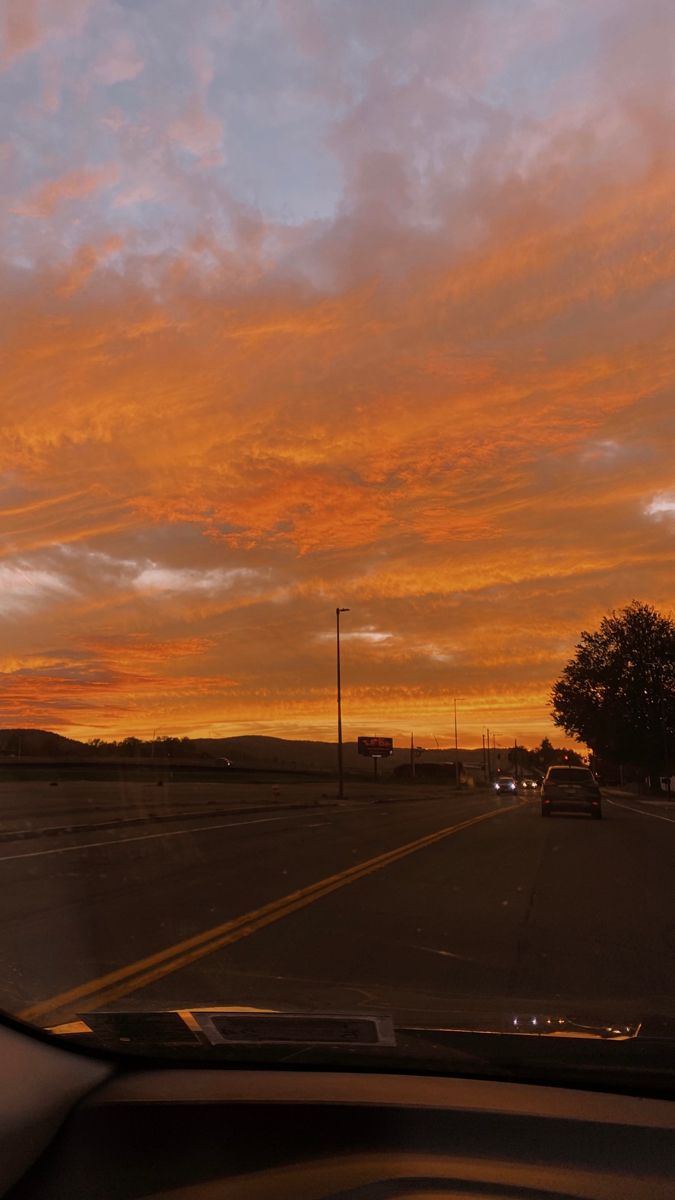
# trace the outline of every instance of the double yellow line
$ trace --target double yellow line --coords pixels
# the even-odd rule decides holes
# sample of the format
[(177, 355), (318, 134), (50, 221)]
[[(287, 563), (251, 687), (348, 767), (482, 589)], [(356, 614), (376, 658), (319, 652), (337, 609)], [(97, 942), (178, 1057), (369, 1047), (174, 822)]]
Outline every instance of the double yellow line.
[(84, 1008), (92, 1011), (151, 984), (166, 976), (228, 945), (241, 940), (326, 896), (415, 852), (496, 816), (519, 809), (526, 801), (478, 815), (420, 838), (339, 872), (253, 910), (175, 944), (163, 950), (23, 1009), (18, 1015), (23, 1020), (34, 1021), (47, 1016), (64, 1020)]

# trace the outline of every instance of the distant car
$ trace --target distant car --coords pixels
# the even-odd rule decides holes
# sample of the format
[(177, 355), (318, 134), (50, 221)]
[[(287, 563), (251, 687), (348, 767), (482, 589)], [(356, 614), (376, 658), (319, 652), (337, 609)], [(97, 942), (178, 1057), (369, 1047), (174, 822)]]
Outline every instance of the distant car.
[(538, 786), (538, 781), (533, 777), (525, 777), (520, 781), (520, 785), (523, 790), (536, 790)]
[(495, 791), (500, 792), (516, 792), (517, 786), (515, 778), (511, 776), (503, 775), (496, 779), (493, 785)]
[(541, 797), (541, 813), (543, 817), (549, 817), (553, 811), (586, 811), (595, 819), (602, 819), (602, 802), (601, 791), (596, 778), (589, 768), (577, 766), (553, 766), (548, 769), (542, 786)]

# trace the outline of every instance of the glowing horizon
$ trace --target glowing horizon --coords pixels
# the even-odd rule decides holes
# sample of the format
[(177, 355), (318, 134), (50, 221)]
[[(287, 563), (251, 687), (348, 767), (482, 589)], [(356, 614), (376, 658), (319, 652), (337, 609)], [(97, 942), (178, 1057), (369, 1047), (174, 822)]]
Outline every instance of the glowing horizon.
[(459, 697), (460, 740), (478, 747), (486, 725), (506, 744), (566, 741), (550, 720), (547, 695), (583, 630), (636, 597), (671, 612), (675, 529), (673, 277), (675, 271), (674, 6), (650, 0), (638, 10), (626, 0), (426, 3), (421, 11), (402, 0), (272, 0), (260, 6), (204, 0), (197, 11), (178, 0), (5, 0), (0, 95), (7, 109), (2, 162), (3, 437), (0, 441), (0, 615), (0, 726), (48, 728), (78, 738), (152, 735), (334, 737), (334, 609), (349, 606), (343, 625), (344, 734), (379, 733), (453, 745), (453, 697)]

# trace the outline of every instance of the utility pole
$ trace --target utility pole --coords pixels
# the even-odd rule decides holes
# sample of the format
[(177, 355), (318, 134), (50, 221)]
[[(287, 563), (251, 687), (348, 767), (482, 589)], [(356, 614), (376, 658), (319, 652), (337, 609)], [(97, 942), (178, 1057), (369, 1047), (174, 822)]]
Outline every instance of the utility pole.
[(338, 797), (342, 800), (344, 793), (343, 762), (342, 727), (341, 698), (341, 673), (340, 650), (340, 613), (349, 612), (348, 608), (336, 607), (336, 654), (337, 676), (337, 713), (338, 735)]
[(415, 779), (415, 763), (414, 740), (414, 735), (411, 730), (410, 749), (410, 756), (411, 778)]
[(488, 783), (492, 783), (492, 769), (491, 758), (490, 735), (490, 731), (487, 727), (486, 732), (487, 765), (487, 775)]

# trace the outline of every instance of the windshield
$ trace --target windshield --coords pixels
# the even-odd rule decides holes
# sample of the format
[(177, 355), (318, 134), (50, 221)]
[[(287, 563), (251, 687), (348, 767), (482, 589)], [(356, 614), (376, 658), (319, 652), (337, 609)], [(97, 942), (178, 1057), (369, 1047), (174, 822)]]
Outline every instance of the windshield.
[[(515, 1071), (529, 1036), (588, 1055), (599, 1038), (611, 1063), (674, 1018), (675, 689), (673, 405), (674, 7), (660, 2), (272, 0), (79, 0), (4, 4), (0, 58), (3, 318), (0, 606), (0, 1009), (53, 1036), (131, 1051), (268, 1061), (352, 1062), (366, 1052), (388, 1067), (430, 1056), (437, 1071), (489, 1064), (498, 1044)], [(483, 1039), (466, 1060), (451, 1051), (456, 1031)]]

